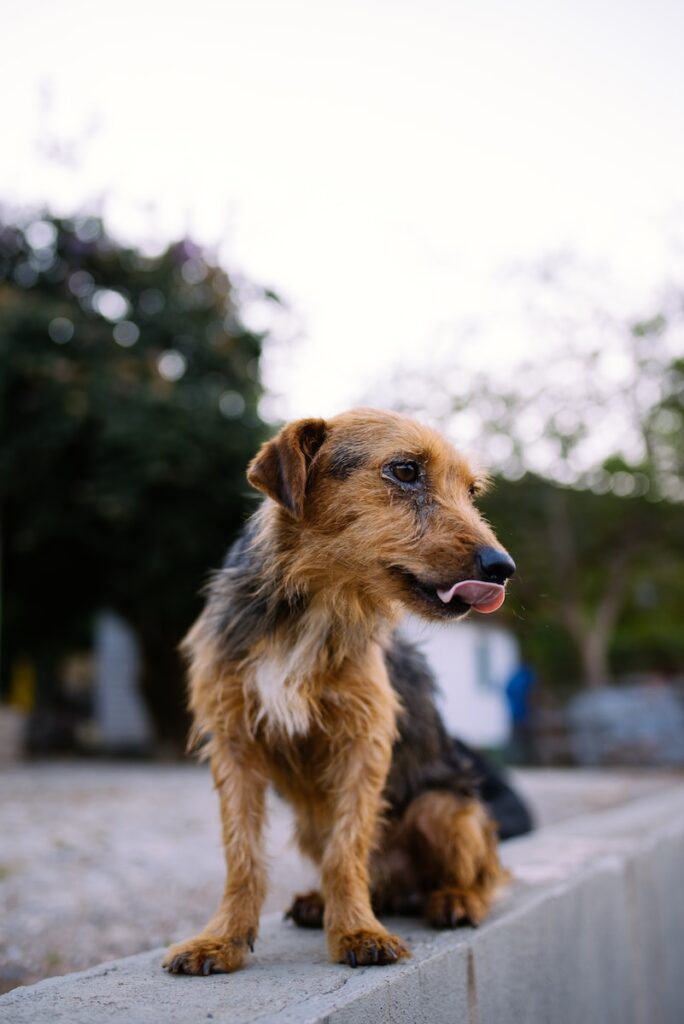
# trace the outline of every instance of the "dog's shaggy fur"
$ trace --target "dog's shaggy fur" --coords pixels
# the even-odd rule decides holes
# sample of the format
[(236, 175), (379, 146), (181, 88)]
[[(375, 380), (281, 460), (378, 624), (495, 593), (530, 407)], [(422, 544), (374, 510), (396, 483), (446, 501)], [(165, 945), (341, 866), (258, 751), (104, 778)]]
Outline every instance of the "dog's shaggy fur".
[(287, 426), (260, 450), (248, 469), (248, 480), (267, 495), (210, 585), (207, 606), (185, 640), (195, 738), (210, 761), (220, 802), (228, 876), (220, 908), (200, 935), (171, 948), (164, 963), (172, 973), (204, 974), (238, 969), (255, 940), (267, 881), (262, 846), (266, 786), (270, 780), (294, 808), (298, 846), (321, 867), (322, 892), (296, 898), (289, 915), (301, 926), (325, 926), (331, 959), (351, 964), (389, 964), (409, 955), (402, 941), (379, 923), (375, 911), (422, 912), (439, 928), (483, 920), (503, 873), (498, 860), (495, 825), (477, 794), (458, 744), (447, 736), (433, 702), (433, 681), (421, 656), (394, 632), (405, 608), (429, 618), (456, 618), (469, 610), (457, 597), (445, 604), (435, 590), (477, 576), (477, 551), (501, 547), (471, 500), (483, 481), (441, 435), (402, 416), (370, 410), (358, 410), (327, 420), (302, 420)]

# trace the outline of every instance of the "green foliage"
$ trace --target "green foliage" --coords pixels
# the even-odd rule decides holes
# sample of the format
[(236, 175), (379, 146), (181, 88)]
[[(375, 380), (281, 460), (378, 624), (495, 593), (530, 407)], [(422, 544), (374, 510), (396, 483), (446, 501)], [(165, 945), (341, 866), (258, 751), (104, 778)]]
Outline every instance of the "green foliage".
[[(116, 608), (139, 631), (146, 657), (146, 687), (160, 732), (172, 736), (180, 731), (182, 696), (173, 651), (197, 608), (197, 592), (246, 514), (245, 464), (267, 432), (258, 415), (260, 336), (244, 327), (234, 282), (193, 243), (184, 239), (154, 258), (115, 242), (94, 217), (69, 222), (46, 216), (27, 224), (0, 224), (0, 514), (5, 554), (4, 658), (22, 653), (58, 655), (72, 644), (88, 640), (93, 611), (105, 605)], [(162, 671), (173, 678), (153, 680)]]
[(684, 521), (681, 505), (562, 487), (528, 473), (519, 481), (500, 480), (481, 504), (519, 565), (507, 606), (508, 624), (518, 633), (526, 657), (540, 669), (543, 680), (561, 690), (577, 683), (591, 668), (582, 647), (601, 625), (607, 601), (612, 602), (602, 635), (607, 663), (601, 670), (625, 674), (656, 668), (684, 672), (684, 635), (681, 629), (684, 607)]
[(683, 672), (681, 625), (684, 608), (679, 580), (684, 577), (684, 362), (681, 358), (682, 297), (669, 291), (663, 298), (663, 310), (633, 323), (601, 308), (601, 285), (572, 262), (542, 277), (525, 304), (524, 318), (531, 332), (547, 341), (548, 353), (502, 369), (495, 365), (470, 373), (456, 362), (434, 369), (429, 382), (406, 375), (392, 383), (401, 408), (410, 413), (437, 409), (441, 427), (500, 479), (499, 485), (485, 505), (520, 567), (508, 606), (509, 621), (522, 640), (528, 657), (541, 669), (547, 681), (561, 687), (571, 682), (602, 686), (615, 674), (661, 665)]

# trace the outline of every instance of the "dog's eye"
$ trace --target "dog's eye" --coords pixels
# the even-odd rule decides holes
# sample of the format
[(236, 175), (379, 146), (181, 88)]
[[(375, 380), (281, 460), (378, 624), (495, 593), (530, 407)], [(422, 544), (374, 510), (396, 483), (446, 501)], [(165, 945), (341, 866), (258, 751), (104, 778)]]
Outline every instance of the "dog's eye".
[(469, 486), (468, 491), (469, 497), (474, 498), (479, 492), (479, 487), (474, 483)]
[(412, 483), (417, 481), (419, 477), (419, 469), (417, 464), (412, 461), (394, 463), (391, 467), (391, 473), (400, 483)]

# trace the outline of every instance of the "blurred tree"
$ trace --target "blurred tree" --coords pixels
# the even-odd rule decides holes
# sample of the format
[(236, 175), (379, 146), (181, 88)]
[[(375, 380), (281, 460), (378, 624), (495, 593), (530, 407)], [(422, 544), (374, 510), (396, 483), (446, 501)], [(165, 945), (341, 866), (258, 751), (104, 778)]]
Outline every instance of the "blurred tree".
[[(96, 217), (62, 220), (46, 215), (24, 223), (0, 223), (0, 516), (4, 545), (4, 663), (21, 654), (51, 660), (74, 644), (89, 643), (92, 613), (106, 604), (120, 612), (137, 631), (144, 656), (143, 690), (161, 742), (178, 744), (186, 731), (182, 675), (175, 647), (197, 609), (197, 594), (209, 569), (220, 563), (222, 553), (246, 513), (245, 464), (267, 432), (257, 412), (262, 336), (247, 329), (241, 318), (241, 299), (231, 279), (196, 245), (185, 239), (153, 257), (115, 242)], [(274, 296), (252, 288), (251, 295), (275, 303)]]
[[(641, 497), (625, 497), (560, 486), (529, 473), (516, 482), (500, 478), (492, 492), (482, 500), (483, 509), (496, 525), (498, 533), (514, 555), (519, 567), (508, 611), (510, 624), (522, 635), (526, 656), (542, 668), (545, 678), (568, 685), (580, 678), (590, 687), (606, 685), (612, 677), (610, 654), (622, 650), (619, 668), (636, 670), (663, 666), (684, 669), (684, 649), (679, 622), (684, 609), (684, 588), (671, 586), (671, 574), (684, 575), (684, 523), (681, 506), (667, 501), (652, 503)], [(651, 658), (655, 637), (660, 654), (656, 662)], [(648, 658), (643, 641), (649, 636)], [(641, 635), (641, 654), (635, 638)], [(631, 658), (625, 659), (625, 650), (632, 650)], [(632, 632), (638, 620), (638, 634)]]
[[(588, 686), (602, 686), (611, 679), (610, 650), (619, 640), (622, 652), (630, 648), (618, 627), (639, 603), (638, 594), (653, 596), (641, 605), (641, 619), (660, 624), (650, 635), (658, 636), (663, 658), (683, 670), (681, 630), (675, 612), (684, 612), (680, 590), (667, 584), (673, 563), (684, 571), (684, 443), (684, 361), (675, 357), (681, 329), (681, 301), (670, 301), (673, 310), (630, 325), (595, 310), (585, 310), (571, 291), (546, 311), (539, 327), (556, 336), (549, 358), (528, 361), (507, 374), (465, 372), (447, 366), (427, 383), (431, 408), (441, 409), (440, 426), (472, 451), (500, 478), (497, 487), (484, 503), (503, 539), (508, 543), (520, 569), (515, 588), (526, 610), (516, 624), (551, 678), (581, 677)], [(421, 412), (420, 391), (414, 378), (396, 383), (402, 409)]]

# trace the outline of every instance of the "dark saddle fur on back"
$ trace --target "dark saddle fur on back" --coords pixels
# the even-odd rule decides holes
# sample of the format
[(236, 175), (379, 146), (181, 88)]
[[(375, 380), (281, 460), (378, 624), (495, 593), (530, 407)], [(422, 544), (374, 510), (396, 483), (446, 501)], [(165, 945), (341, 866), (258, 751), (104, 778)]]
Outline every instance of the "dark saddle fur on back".
[(404, 709), (399, 721), (399, 735), (395, 743), (391, 767), (385, 790), (390, 818), (399, 817), (414, 797), (427, 790), (442, 789), (468, 796), (477, 796), (483, 801), (496, 824), (501, 840), (528, 833), (533, 827), (532, 815), (525, 803), (490, 760), (447, 732), (435, 703), (436, 681), (427, 661), (419, 649), (396, 632), (385, 655), (389, 676), (394, 688), (399, 695)]

